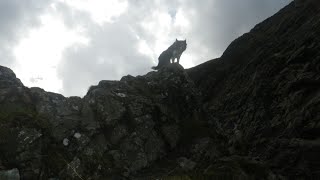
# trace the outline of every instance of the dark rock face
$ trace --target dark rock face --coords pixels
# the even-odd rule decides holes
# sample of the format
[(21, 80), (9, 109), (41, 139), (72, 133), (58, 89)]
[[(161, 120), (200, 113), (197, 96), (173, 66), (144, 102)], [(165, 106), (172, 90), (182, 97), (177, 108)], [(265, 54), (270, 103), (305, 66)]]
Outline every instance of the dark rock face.
[(320, 63), (319, 42), (320, 38), (320, 8), (310, 1), (301, 1), (302, 5), (297, 7), (292, 3), (272, 17), (257, 25), (253, 30), (234, 41), (227, 49), (220, 59), (210, 61), (187, 71), (206, 98), (204, 104), (206, 110), (211, 116), (212, 127), (218, 127), (226, 138), (226, 146), (231, 154), (250, 156), (258, 159), (272, 169), (273, 173), (292, 179), (299, 177), (308, 179), (320, 176), (320, 159), (312, 154), (319, 152), (320, 142), (319, 123)]
[(182, 67), (177, 64), (172, 64), (167, 68), (138, 77), (127, 76), (118, 81), (102, 81), (96, 86), (92, 86), (84, 98), (72, 97), (66, 98), (58, 94), (46, 92), (39, 88), (25, 88), (15, 77), (14, 73), (6, 68), (2, 67), (8, 75), (0, 77), (9, 83), (0, 89), (1, 109), (0, 144), (2, 170), (15, 167), (19, 169), (22, 178), (31, 179), (39, 177), (43, 179), (53, 178), (72, 179), (81, 179), (110, 177), (110, 179), (128, 177), (140, 170), (149, 166), (155, 161), (164, 157), (177, 146), (182, 138), (186, 141), (188, 137), (182, 137), (182, 133), (188, 131), (186, 124), (195, 122), (200, 115), (200, 94)]
[(315, 179), (320, 177), (320, 122), (320, 62), (319, 44), (320, 24), (320, 12), (317, 1), (295, 1), (233, 42), (219, 59), (212, 60), (193, 68), (185, 70), (178, 64), (172, 64), (155, 72), (151, 72), (143, 76), (125, 76), (119, 81), (101, 81), (97, 86), (91, 86), (85, 98), (73, 97), (67, 98), (55, 93), (46, 92), (39, 88), (26, 88), (10, 69), (0, 66), (0, 177), (20, 179), (171, 179)]

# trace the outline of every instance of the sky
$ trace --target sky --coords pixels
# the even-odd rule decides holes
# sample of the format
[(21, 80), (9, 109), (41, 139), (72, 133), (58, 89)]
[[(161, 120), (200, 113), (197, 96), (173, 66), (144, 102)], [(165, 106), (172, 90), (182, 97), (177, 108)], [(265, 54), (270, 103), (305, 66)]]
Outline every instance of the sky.
[(157, 65), (159, 54), (170, 46), (176, 39), (187, 40), (187, 48), (181, 57), (180, 62), (185, 68), (189, 68), (214, 58), (220, 57), (229, 44), (236, 38), (253, 28), (256, 24), (269, 17), (291, 2), (292, 0), (147, 0), (16, 0), (0, 0), (0, 65), (10, 67), (26, 87), (40, 87), (47, 91), (63, 94), (65, 96), (84, 96), (91, 85), (96, 85), (101, 80), (118, 80), (123, 76), (130, 74), (134, 76), (143, 75), (152, 70), (151, 67)]

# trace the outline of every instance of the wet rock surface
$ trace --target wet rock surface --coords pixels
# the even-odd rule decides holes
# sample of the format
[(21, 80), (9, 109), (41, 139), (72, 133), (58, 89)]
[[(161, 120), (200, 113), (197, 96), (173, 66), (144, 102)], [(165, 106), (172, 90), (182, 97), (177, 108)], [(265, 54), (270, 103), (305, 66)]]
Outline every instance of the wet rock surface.
[(318, 155), (320, 151), (319, 103), (320, 99), (320, 55), (319, 50), (320, 18), (319, 7), (315, 1), (295, 1), (236, 40), (230, 45), (221, 57), (184, 71), (182, 66), (173, 64), (158, 71), (135, 77), (129, 75), (124, 77), (119, 81), (100, 81), (98, 85), (91, 86), (84, 97), (66, 97), (37, 88), (26, 88), (9, 68), (0, 66), (0, 178), (25, 179), (189, 179), (315, 179), (320, 177), (320, 159)]

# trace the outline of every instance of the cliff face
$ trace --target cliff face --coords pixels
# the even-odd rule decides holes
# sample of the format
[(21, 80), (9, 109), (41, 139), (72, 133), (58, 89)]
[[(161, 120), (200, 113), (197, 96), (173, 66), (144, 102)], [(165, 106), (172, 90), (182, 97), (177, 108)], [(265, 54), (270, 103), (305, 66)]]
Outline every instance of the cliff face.
[(307, 178), (319, 176), (320, 159), (313, 154), (320, 151), (320, 126), (319, 122), (320, 118), (319, 110), (320, 106), (320, 55), (319, 51), (320, 29), (320, 10), (318, 1), (294, 1), (275, 15), (266, 20), (233, 42), (219, 59), (213, 60), (188, 70), (190, 77), (201, 90), (205, 97), (204, 106), (213, 124), (213, 128), (218, 127), (227, 139), (226, 146), (231, 154), (243, 155), (257, 158), (268, 165), (274, 173), (292, 178), (299, 176)]
[(1, 106), (0, 110), (1, 168), (6, 169), (18, 168), (20, 175), (24, 179), (34, 179), (38, 177), (42, 179), (54, 178), (69, 179), (81, 179), (109, 177), (111, 179), (128, 177), (149, 166), (156, 161), (167, 156), (169, 152), (174, 151), (181, 143), (188, 144), (192, 138), (203, 136), (206, 126), (202, 126), (205, 119), (201, 109), (201, 101), (199, 92), (182, 67), (174, 64), (165, 69), (142, 76), (135, 77), (129, 76), (124, 77), (119, 81), (102, 81), (96, 86), (91, 86), (85, 98), (74, 97), (66, 98), (58, 94), (46, 92), (39, 88), (25, 88), (12, 71), (4, 67), (0, 68), (1, 74), (0, 78), (1, 84), (0, 96)]
[(318, 155), (320, 151), (320, 112), (320, 51), (320, 11), (317, 1), (295, 1), (230, 44), (222, 57), (187, 70), (176, 64), (171, 65), (156, 72), (151, 72), (143, 76), (125, 76), (119, 81), (102, 81), (96, 86), (91, 86), (85, 98), (73, 97), (67, 98), (55, 93), (46, 92), (39, 88), (26, 88), (10, 69), (0, 66), (0, 178), (45, 179), (53, 178), (66, 179), (154, 179), (158, 178), (207, 179), (220, 178), (224, 179), (241, 178), (273, 179), (312, 178), (320, 177), (320, 159)]

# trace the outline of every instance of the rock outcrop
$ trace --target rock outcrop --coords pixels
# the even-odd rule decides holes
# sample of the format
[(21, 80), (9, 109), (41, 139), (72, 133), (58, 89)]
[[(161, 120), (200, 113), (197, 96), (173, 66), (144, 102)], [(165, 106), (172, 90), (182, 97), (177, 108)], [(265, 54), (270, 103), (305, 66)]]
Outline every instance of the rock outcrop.
[(199, 92), (182, 67), (175, 64), (157, 72), (151, 72), (144, 76), (133, 77), (125, 76), (119, 81), (102, 81), (96, 86), (91, 86), (85, 98), (73, 97), (66, 98), (58, 94), (47, 92), (39, 88), (25, 88), (12, 71), (4, 67), (0, 68), (1, 75), (0, 79), (1, 83), (0, 96), (1, 103), (0, 114), (1, 164), (3, 169), (18, 168), (21, 176), (25, 179), (33, 179), (37, 177), (41, 179), (57, 178), (64, 179), (81, 179), (109, 177), (111, 179), (125, 177), (135, 174), (140, 170), (149, 166), (157, 160), (163, 158), (171, 151), (175, 149), (183, 139), (186, 143), (192, 135), (182, 136), (193, 128), (193, 123), (197, 123), (202, 115), (200, 107), (201, 100)]
[(279, 12), (234, 41), (230, 45), (221, 57), (187, 70), (177, 64), (172, 64), (158, 71), (135, 77), (129, 75), (124, 77), (119, 81), (100, 81), (98, 85), (90, 87), (85, 97), (66, 97), (37, 88), (26, 88), (10, 69), (0, 66), (0, 178), (17, 179), (195, 179), (315, 179), (320, 177), (320, 159), (318, 155), (320, 151), (320, 51), (320, 12), (318, 4), (311, 1), (294, 1)]
[(205, 96), (204, 103), (205, 108), (211, 116), (209, 120), (214, 128), (218, 127), (226, 138), (226, 149), (232, 154), (255, 158), (272, 169), (273, 173), (291, 179), (299, 178), (311, 179), (315, 177), (320, 177), (320, 159), (313, 154), (320, 151), (320, 142), (319, 105), (320, 95), (320, 55), (319, 51), (320, 45), (320, 6), (318, 1), (301, 1), (299, 6), (295, 6), (295, 2), (293, 2), (276, 14), (263, 22), (233, 42), (219, 59), (213, 60), (188, 70), (190, 76)]

